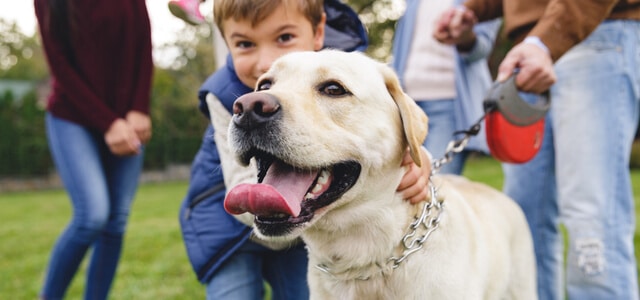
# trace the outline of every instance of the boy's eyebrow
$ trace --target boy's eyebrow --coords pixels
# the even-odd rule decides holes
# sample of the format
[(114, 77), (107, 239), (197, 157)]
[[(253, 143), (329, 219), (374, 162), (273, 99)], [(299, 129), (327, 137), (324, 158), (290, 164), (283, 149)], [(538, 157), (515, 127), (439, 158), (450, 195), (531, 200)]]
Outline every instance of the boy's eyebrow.
[[(278, 33), (284, 31), (294, 29), (296, 29), (298, 26), (294, 24), (284, 24), (276, 29), (274, 32)], [(236, 38), (244, 39), (248, 39), (249, 37), (246, 35), (242, 33), (236, 32), (232, 32), (230, 36), (231, 39)]]

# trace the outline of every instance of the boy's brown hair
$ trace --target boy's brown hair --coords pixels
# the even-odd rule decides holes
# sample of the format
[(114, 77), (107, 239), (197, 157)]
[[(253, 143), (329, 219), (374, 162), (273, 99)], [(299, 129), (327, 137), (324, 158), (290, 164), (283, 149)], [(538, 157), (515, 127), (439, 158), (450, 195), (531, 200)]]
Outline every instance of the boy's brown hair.
[(323, 0), (214, 0), (214, 20), (220, 32), (224, 35), (223, 21), (232, 18), (235, 20), (251, 20), (252, 27), (265, 19), (282, 5), (286, 6), (295, 5), (298, 9), (310, 22), (314, 30), (321, 21), (324, 11)]

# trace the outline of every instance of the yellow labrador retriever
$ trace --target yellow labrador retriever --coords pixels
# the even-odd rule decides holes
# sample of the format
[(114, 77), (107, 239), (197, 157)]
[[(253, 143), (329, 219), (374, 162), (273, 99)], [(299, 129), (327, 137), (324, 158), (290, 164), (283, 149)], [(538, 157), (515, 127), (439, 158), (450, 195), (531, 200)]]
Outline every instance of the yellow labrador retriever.
[(423, 163), (418, 152), (427, 133), (427, 118), (419, 107), (401, 90), (396, 76), (390, 68), (362, 54), (326, 50), (319, 52), (304, 52), (288, 54), (274, 62), (271, 69), (259, 79), (255, 92), (239, 97), (234, 104), (234, 112), (228, 133), (231, 148), (241, 163), (246, 164), (255, 157), (258, 168), (258, 184), (237, 184), (224, 199), (227, 211), (234, 214), (251, 213), (255, 215), (254, 226), (257, 237), (270, 241), (289, 241), (301, 237), (308, 246), (309, 256), (308, 280), (312, 299), (536, 299), (535, 265), (532, 242), (525, 218), (517, 205), (502, 193), (482, 184), (451, 176), (434, 176), (432, 200), (413, 205), (402, 200), (396, 189), (405, 171), (400, 163), (407, 146), (417, 164)]

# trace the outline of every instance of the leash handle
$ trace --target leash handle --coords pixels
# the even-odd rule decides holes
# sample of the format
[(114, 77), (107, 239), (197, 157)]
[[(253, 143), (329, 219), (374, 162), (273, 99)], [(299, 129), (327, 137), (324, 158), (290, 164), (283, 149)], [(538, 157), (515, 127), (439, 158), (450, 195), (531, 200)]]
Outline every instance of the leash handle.
[(504, 82), (494, 82), (487, 95), (483, 103), (484, 108), (486, 113), (496, 110), (500, 112), (505, 118), (509, 122), (517, 126), (527, 126), (535, 123), (544, 117), (550, 108), (550, 100), (548, 91), (538, 95), (535, 103), (530, 103), (523, 99), (515, 84), (516, 72)]

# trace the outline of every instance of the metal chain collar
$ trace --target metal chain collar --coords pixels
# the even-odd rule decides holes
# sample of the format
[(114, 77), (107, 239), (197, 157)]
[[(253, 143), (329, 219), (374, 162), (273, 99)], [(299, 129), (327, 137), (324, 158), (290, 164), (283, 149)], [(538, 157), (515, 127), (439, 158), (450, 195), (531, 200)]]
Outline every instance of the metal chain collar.
[[(416, 216), (414, 221), (410, 224), (408, 232), (403, 236), (402, 243), (404, 249), (401, 256), (388, 258), (392, 265), (393, 269), (395, 269), (410, 255), (421, 249), (428, 238), (439, 226), (442, 214), (444, 210), (444, 205), (443, 200), (438, 199), (437, 190), (434, 184), (430, 181), (429, 187), (431, 195), (431, 200), (423, 206), (421, 215), (418, 217)], [(424, 227), (425, 233), (421, 236), (416, 236), (417, 232), (421, 225)]]
[[(444, 210), (444, 199), (438, 199), (437, 190), (430, 178), (429, 186), (431, 195), (431, 199), (429, 203), (424, 205), (421, 216), (416, 218), (411, 224), (408, 231), (402, 239), (402, 244), (404, 248), (402, 255), (399, 257), (392, 257), (388, 260), (393, 263), (393, 269), (397, 268), (407, 257), (421, 249), (428, 238), (439, 226), (442, 214)], [(452, 160), (454, 155), (463, 151), (471, 137), (477, 135), (480, 131), (481, 127), (481, 123), (484, 119), (486, 114), (483, 114), (480, 119), (467, 130), (455, 132), (454, 136), (458, 134), (465, 134), (461, 139), (450, 141), (442, 158), (433, 161), (432, 166), (431, 176), (437, 174), (442, 166)], [(425, 232), (422, 236), (416, 237), (416, 233), (421, 224), (424, 228)], [(435, 210), (434, 216), (431, 214)]]

